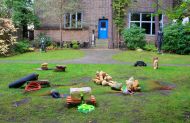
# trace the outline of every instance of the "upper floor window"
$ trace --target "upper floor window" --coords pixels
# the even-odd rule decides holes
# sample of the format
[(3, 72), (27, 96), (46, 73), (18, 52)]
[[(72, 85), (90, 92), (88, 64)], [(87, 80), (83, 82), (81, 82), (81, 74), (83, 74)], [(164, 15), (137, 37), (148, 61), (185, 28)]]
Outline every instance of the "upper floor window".
[[(145, 29), (146, 34), (153, 35), (155, 35), (155, 18), (152, 13), (129, 13), (129, 27), (133, 24), (134, 24), (138, 26)], [(161, 25), (159, 25), (162, 30), (163, 26), (163, 15), (160, 15), (159, 18), (160, 23), (159, 24)]]
[(71, 29), (69, 28), (73, 29), (82, 28), (82, 13), (81, 12), (77, 12), (75, 13), (66, 13), (64, 16), (64, 28), (68, 28)]

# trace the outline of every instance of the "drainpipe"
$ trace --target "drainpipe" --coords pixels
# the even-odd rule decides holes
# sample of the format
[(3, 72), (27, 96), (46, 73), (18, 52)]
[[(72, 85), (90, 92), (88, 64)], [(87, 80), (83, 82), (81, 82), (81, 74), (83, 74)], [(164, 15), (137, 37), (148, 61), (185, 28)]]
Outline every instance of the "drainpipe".
[(156, 11), (155, 22), (155, 45), (157, 48), (157, 40), (159, 28), (159, 15), (157, 15), (158, 13), (158, 3), (159, 5), (158, 0), (156, 0), (156, 8), (155, 13)]
[[(112, 29), (111, 29), (111, 45), (112, 45), (111, 48), (113, 48), (114, 49), (114, 33), (113, 33), (113, 8), (112, 7), (113, 0), (111, 0), (111, 17), (110, 18), (111, 18), (111, 27)], [(109, 47), (110, 47), (110, 46)]]

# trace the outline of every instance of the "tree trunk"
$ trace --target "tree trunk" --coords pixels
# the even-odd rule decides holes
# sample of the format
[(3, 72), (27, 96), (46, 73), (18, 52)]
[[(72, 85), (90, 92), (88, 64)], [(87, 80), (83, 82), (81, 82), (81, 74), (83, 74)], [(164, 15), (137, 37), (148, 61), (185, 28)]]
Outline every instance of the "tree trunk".
[(155, 47), (157, 47), (157, 41), (159, 28), (159, 21), (158, 8), (158, 4), (159, 4), (158, 0), (156, 0), (156, 13), (157, 15), (155, 17), (155, 36), (156, 34), (155, 39)]
[(60, 46), (62, 49), (62, 20), (60, 23)]
[(159, 16), (155, 16), (155, 45), (157, 48), (157, 41), (159, 28)]
[(27, 24), (23, 24), (22, 27), (23, 34), (23, 38), (28, 38), (28, 31)]

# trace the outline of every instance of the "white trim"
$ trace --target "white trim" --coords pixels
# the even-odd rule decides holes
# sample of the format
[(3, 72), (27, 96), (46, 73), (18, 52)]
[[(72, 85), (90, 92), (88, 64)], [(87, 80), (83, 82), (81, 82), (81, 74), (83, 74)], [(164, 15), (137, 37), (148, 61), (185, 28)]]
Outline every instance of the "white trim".
[(70, 24), (68, 28), (72, 28), (72, 14), (70, 12), (70, 21), (69, 19), (70, 23), (69, 21)]
[(79, 12), (81, 13), (81, 28), (83, 28), (83, 12)]
[(142, 13), (140, 13), (140, 28), (142, 28)]
[(75, 28), (77, 28), (78, 24), (78, 12), (76, 12), (75, 15), (75, 22), (76, 20), (75, 24)]
[(129, 13), (128, 17), (129, 15), (128, 19), (129, 18), (128, 22), (128, 26), (130, 29), (131, 25), (131, 13)]
[(64, 21), (64, 28), (66, 28), (66, 17), (65, 13), (63, 17)]
[[(129, 18), (128, 22), (129, 28), (131, 27), (131, 23), (139, 23), (140, 24), (140, 28), (142, 28), (142, 24), (145, 23), (150, 23), (151, 24), (150, 28), (150, 32), (149, 33), (151, 34), (145, 34), (148, 35), (153, 36), (156, 34), (153, 34), (153, 24), (155, 24), (155, 21), (153, 21), (153, 13), (150, 13), (146, 12), (148, 13), (144, 13), (140, 12), (142, 13), (136, 13), (140, 15), (140, 21), (131, 21), (131, 19), (132, 13), (129, 13)], [(151, 20), (149, 21), (143, 21), (142, 18), (143, 13), (144, 14), (150, 14), (151, 16)], [(162, 17), (162, 22), (161, 23), (163, 29), (164, 24), (163, 20), (164, 18), (163, 14)]]
[[(64, 28), (68, 29), (77, 28), (75, 29), (79, 28), (82, 28), (83, 26), (83, 13), (81, 12), (78, 12), (74, 13), (68, 13), (64, 14)], [(78, 13), (82, 14), (81, 15), (81, 22), (79, 27), (78, 25)], [(75, 15), (75, 25), (76, 26), (72, 25), (72, 19), (73, 21), (72, 16)], [(67, 24), (66, 20), (67, 22), (66, 18), (68, 14), (69, 22), (69, 26), (68, 27), (66, 26)]]
[(150, 34), (153, 35), (153, 17), (151, 12), (151, 27), (150, 32), (151, 30)]

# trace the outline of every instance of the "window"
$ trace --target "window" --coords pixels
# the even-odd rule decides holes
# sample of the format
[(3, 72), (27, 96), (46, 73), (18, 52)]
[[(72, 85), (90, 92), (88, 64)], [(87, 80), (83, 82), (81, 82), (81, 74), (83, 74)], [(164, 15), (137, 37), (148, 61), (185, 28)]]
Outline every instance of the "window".
[(101, 22), (101, 28), (106, 28), (106, 22)]
[(163, 21), (163, 15), (161, 13), (159, 16), (159, 27), (162, 31), (164, 26)]
[(74, 13), (66, 13), (64, 16), (64, 28), (72, 28), (70, 29), (77, 28), (82, 28), (82, 13), (78, 12)]
[[(155, 19), (152, 13), (130, 13), (129, 16), (129, 27), (134, 24), (140, 27), (145, 29), (146, 34), (153, 35), (155, 35)], [(159, 20), (160, 28), (162, 29), (164, 25), (163, 24), (163, 15), (159, 15)]]

